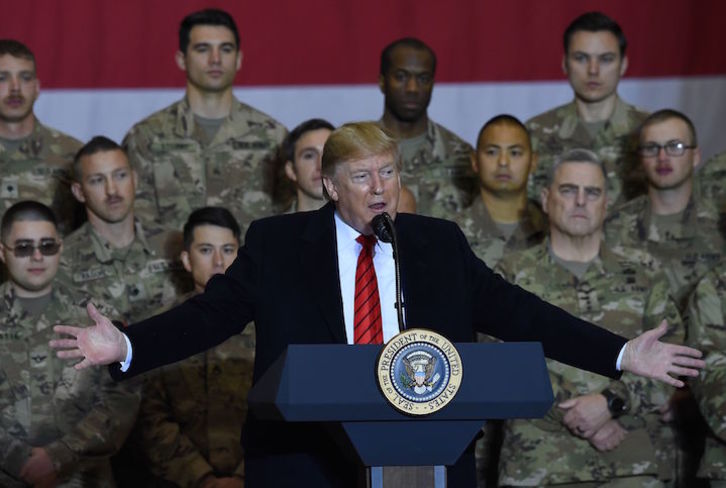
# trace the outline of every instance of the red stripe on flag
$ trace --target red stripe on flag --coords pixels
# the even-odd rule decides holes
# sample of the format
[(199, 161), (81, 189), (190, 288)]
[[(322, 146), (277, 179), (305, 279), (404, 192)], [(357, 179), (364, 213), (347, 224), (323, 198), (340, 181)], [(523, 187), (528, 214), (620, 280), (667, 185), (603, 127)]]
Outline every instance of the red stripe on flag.
[[(395, 38), (410, 35), (421, 37), (435, 49), (439, 58), (438, 81), (457, 82), (561, 79), (562, 32), (567, 24), (583, 11), (600, 9), (619, 21), (629, 39), (630, 76), (645, 77), (726, 74), (726, 57), (721, 53), (723, 20), (726, 16), (726, 3), (716, 0), (693, 2), (685, 0), (626, 0), (598, 1), (568, 0), (549, 1), (515, 0), (505, 2), (466, 0), (443, 2), (436, 0), (360, 0), (349, 2), (330, 0), (279, 0), (275, 2), (219, 0), (216, 5), (231, 12), (239, 24), (245, 58), (237, 83), (247, 85), (348, 84), (375, 83), (381, 48)], [(204, 0), (166, 1), (130, 0), (120, 2), (88, 0), (61, 2), (55, 0), (28, 0), (3, 4), (3, 37), (13, 37), (27, 43), (37, 54), (39, 75), (46, 88), (118, 88), (183, 86), (184, 78), (174, 63), (178, 23), (185, 14), (209, 5)]]

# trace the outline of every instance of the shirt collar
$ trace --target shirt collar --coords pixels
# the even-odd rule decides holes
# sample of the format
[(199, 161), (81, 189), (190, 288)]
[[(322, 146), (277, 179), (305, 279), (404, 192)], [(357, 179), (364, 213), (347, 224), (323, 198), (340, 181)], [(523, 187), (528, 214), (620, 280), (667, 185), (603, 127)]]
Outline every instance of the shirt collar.
[[(342, 220), (336, 208), (334, 215), (336, 232), (336, 239), (338, 239), (338, 247), (343, 249), (350, 250), (356, 254), (354, 255), (358, 255), (362, 246), (356, 240), (361, 233)], [(378, 240), (375, 247), (375, 253), (381, 252), (383, 254), (392, 256), (392, 247), (390, 243), (385, 243)]]

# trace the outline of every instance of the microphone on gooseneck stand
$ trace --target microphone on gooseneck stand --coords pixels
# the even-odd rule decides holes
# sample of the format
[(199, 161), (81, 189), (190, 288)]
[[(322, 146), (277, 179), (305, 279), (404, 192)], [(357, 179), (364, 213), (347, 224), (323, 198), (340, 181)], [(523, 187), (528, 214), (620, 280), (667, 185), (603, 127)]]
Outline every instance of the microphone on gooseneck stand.
[(403, 306), (401, 288), (400, 271), (398, 257), (398, 246), (396, 232), (394, 226), (393, 220), (387, 212), (375, 216), (372, 220), (371, 224), (375, 234), (378, 239), (383, 242), (391, 243), (392, 245), (395, 270), (396, 300), (395, 305), (397, 312), (399, 331), (402, 331), (406, 329), (403, 317)]

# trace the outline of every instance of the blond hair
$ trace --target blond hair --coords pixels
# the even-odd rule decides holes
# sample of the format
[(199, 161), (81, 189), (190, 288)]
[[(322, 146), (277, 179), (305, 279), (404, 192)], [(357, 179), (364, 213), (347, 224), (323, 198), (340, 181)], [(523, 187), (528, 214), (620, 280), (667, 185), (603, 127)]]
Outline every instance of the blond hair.
[(354, 122), (345, 124), (331, 133), (324, 146), (321, 164), (321, 172), (327, 176), (332, 176), (337, 165), (342, 162), (359, 160), (384, 154), (392, 154), (398, 167), (399, 156), (397, 142), (389, 132), (374, 122)]

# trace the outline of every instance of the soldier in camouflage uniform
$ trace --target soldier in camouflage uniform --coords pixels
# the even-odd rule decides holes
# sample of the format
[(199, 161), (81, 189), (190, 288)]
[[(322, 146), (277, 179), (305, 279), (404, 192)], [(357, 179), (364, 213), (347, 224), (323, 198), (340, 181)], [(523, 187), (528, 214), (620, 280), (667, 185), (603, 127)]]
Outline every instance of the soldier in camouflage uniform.
[(326, 120), (320, 119), (309, 119), (296, 126), (286, 137), (280, 149), (277, 165), (274, 194), (277, 206), (285, 213), (316, 210), (324, 205), (326, 201), (323, 193), (322, 178), (320, 170), (323, 147), (334, 126)]
[(705, 448), (697, 476), (709, 479), (711, 488), (726, 488), (726, 405), (724, 387), (726, 379), (726, 263), (723, 262), (706, 274), (696, 287), (689, 302), (688, 312), (689, 342), (702, 351), (705, 355), (706, 367), (697, 378), (690, 381), (691, 389), (699, 404), (700, 410), (709, 428), (705, 443)]
[[(140, 397), (134, 382), (116, 384), (104, 368), (76, 370), (71, 363), (58, 359), (47, 343), (54, 335), (52, 326), (59, 323), (86, 323), (88, 296), (55, 281), (61, 247), (54, 216), (48, 207), (36, 202), (24, 201), (10, 207), (3, 218), (0, 248), (0, 259), (8, 266), (9, 280), (0, 285), (0, 485), (5, 486), (114, 487), (108, 458), (121, 446), (136, 416)], [(117, 316), (117, 311), (101, 302), (95, 302), (102, 312)]]
[(279, 122), (239, 101), (233, 95), (234, 78), (241, 65), (238, 31), (233, 19), (226, 12), (210, 9), (190, 14), (181, 22), (179, 50), (176, 55), (177, 64), (187, 74), (187, 88), (185, 98), (137, 123), (125, 137), (123, 144), (139, 176), (137, 211), (142, 218), (158, 218), (172, 228), (181, 228), (191, 210), (207, 205), (221, 205), (229, 208), (245, 228), (252, 220), (272, 213), (271, 191), (274, 160), (278, 146), (285, 136), (287, 130)]
[(178, 257), (181, 247), (180, 233), (165, 230), (155, 224), (142, 224), (135, 216), (133, 207), (134, 201), (135, 175), (121, 147), (113, 141), (102, 136), (96, 136), (79, 151), (74, 164), (74, 181), (72, 189), (77, 199), (86, 205), (88, 222), (66, 238), (62, 269), (70, 280), (93, 296), (101, 298), (114, 305), (128, 322), (136, 322), (151, 315), (153, 311), (174, 300), (183, 281), (181, 266)]
[[(243, 487), (244, 465), (239, 436), (247, 411), (246, 396), (251, 385), (254, 356), (254, 327), (250, 326), (241, 334), (234, 336), (214, 348), (151, 373), (146, 383), (138, 424), (141, 432), (143, 449), (154, 474), (181, 487), (206, 487), (223, 478), (231, 486)], [(240, 236), (239, 226), (227, 210), (219, 207), (205, 207), (192, 213), (184, 228), (184, 250), (181, 256), (185, 267), (193, 276), (195, 288), (192, 294), (202, 293), (207, 282), (214, 274), (223, 273), (236, 257)]]
[(647, 114), (624, 102), (617, 96), (617, 84), (629, 65), (625, 53), (627, 42), (620, 26), (613, 20), (598, 12), (591, 12), (582, 15), (573, 21), (564, 33), (564, 47), (563, 68), (573, 89), (575, 97), (572, 102), (536, 116), (528, 121), (527, 125), (531, 132), (534, 148), (539, 155), (539, 165), (530, 178), (529, 196), (536, 199), (545, 184), (548, 172), (556, 156), (572, 148), (587, 148), (595, 152), (606, 165), (610, 209), (614, 205), (643, 193), (645, 189), (642, 174), (638, 172), (635, 157), (635, 147), (637, 143), (637, 129)]
[(639, 197), (615, 209), (605, 225), (607, 243), (645, 249), (663, 263), (663, 269), (671, 285), (673, 294), (682, 312), (685, 307), (687, 298), (702, 275), (719, 262), (723, 255), (726, 243), (718, 229), (720, 218), (718, 210), (711, 203), (697, 198), (694, 193), (694, 170), (700, 159), (695, 130), (690, 120), (682, 113), (667, 109), (653, 113), (644, 123), (640, 135), (640, 156), (648, 181), (648, 195)]
[(544, 237), (547, 225), (545, 216), (534, 202), (528, 200), (526, 187), (528, 176), (537, 165), (537, 156), (532, 152), (530, 140), (526, 127), (517, 119), (508, 115), (499, 115), (485, 123), (478, 136), (476, 153), (472, 157), (472, 169), (478, 174), (480, 195), (471, 205), (456, 215), (455, 220), (462, 229), (472, 249), (488, 266), (493, 267), (505, 253), (530, 247), (540, 242)]
[(441, 203), (440, 208), (444, 210), (442, 217), (452, 216), (456, 211), (467, 205), (475, 193), (476, 181), (471, 169), (470, 156), (473, 150), (469, 144), (447, 129), (429, 119), (427, 109), (430, 102), (434, 81), (436, 58), (432, 49), (420, 40), (411, 38), (395, 40), (382, 51), (379, 81), (379, 87), (385, 98), (384, 114), (378, 123), (398, 139), (401, 161), (400, 172), (401, 184), (407, 187), (414, 194), (418, 213), (432, 216), (434, 203), (443, 196), (439, 189), (446, 183), (453, 184), (457, 191), (445, 193), (446, 201)]
[[(477, 138), (477, 148), (471, 160), (473, 171), (478, 175), (480, 196), (469, 206), (455, 215), (454, 219), (462, 229), (474, 253), (490, 267), (494, 267), (504, 254), (530, 247), (540, 242), (544, 238), (546, 230), (546, 218), (537, 204), (527, 198), (527, 177), (537, 164), (537, 156), (531, 151), (531, 143), (527, 129), (518, 119), (509, 115), (498, 115), (486, 122), (481, 129)], [(497, 458), (501, 442), (501, 422), (491, 421), (484, 425), (484, 437), (477, 442), (476, 449), (477, 471), (481, 486), (496, 483)], [(478, 341), (491, 342), (494, 338), (478, 333)], [(447, 199), (442, 199), (434, 205), (437, 213), (440, 204)]]
[[(626, 373), (617, 381), (579, 370), (555, 361), (547, 360), (556, 403), (543, 419), (506, 421), (499, 477), (501, 486), (662, 487), (671, 477), (673, 437), (670, 427), (661, 422), (661, 408), (666, 405), (673, 390), (663, 384)], [(659, 325), (664, 318), (668, 321), (668, 341), (684, 340), (684, 329), (674, 302), (670, 299), (667, 283), (650, 277), (655, 265), (653, 258), (638, 250), (612, 249), (602, 245), (602, 225), (606, 209), (605, 170), (595, 154), (586, 150), (572, 150), (555, 163), (550, 186), (542, 194), (543, 206), (549, 217), (551, 237), (535, 247), (503, 257), (496, 268), (505, 278), (577, 316), (626, 337), (633, 337)]]
[(698, 196), (703, 201), (716, 206), (722, 213), (726, 208), (726, 151), (715, 155), (702, 164), (696, 175), (697, 176)]
[(14, 203), (23, 200), (35, 200), (50, 206), (58, 217), (60, 233), (65, 234), (77, 227), (79, 218), (82, 214), (81, 209), (70, 193), (70, 168), (74, 153), (82, 146), (79, 141), (54, 129), (42, 125), (34, 115), (33, 108), (39, 90), (34, 55), (26, 46), (14, 40), (2, 39), (0, 43), (0, 128), (0, 215)]

